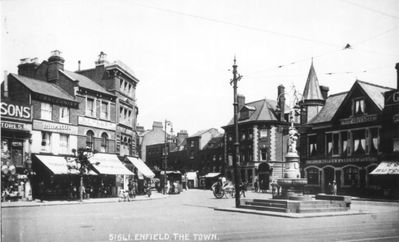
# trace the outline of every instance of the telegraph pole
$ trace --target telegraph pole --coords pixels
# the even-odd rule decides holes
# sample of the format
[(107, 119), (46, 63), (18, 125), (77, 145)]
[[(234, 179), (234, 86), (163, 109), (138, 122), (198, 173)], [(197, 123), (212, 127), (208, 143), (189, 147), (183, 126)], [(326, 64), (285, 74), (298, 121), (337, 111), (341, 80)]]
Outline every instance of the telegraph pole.
[(240, 203), (239, 176), (238, 172), (239, 152), (239, 146), (238, 113), (238, 107), (237, 86), (237, 82), (243, 77), (239, 74), (237, 72), (236, 58), (234, 56), (233, 72), (232, 70), (233, 76), (233, 78), (230, 83), (233, 87), (234, 93), (234, 104), (233, 102), (234, 110), (234, 128), (235, 134), (234, 147), (235, 153), (233, 157), (234, 181), (235, 179), (235, 204), (237, 208), (240, 207)]

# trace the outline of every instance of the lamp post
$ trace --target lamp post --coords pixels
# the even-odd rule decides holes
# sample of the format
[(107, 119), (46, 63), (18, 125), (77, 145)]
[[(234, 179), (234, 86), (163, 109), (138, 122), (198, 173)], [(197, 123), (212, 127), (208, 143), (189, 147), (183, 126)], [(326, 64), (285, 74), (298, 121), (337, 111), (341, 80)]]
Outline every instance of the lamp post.
[(167, 170), (167, 154), (168, 156), (167, 147), (167, 128), (168, 124), (170, 127), (172, 124), (171, 122), (165, 119), (165, 123), (164, 124), (165, 127), (164, 142), (165, 140), (164, 145), (164, 185), (163, 194), (167, 193), (166, 192), (167, 176), (166, 172)]
[(237, 87), (237, 83), (242, 77), (241, 75), (237, 73), (237, 70), (236, 59), (234, 56), (233, 72), (232, 70), (233, 75), (233, 79), (230, 81), (230, 85), (234, 86), (233, 87), (234, 93), (234, 104), (233, 102), (234, 110), (234, 122), (235, 142), (234, 140), (235, 153), (233, 157), (234, 181), (235, 179), (235, 204), (237, 208), (240, 206), (240, 202), (239, 179), (238, 169), (237, 164), (239, 160), (239, 144), (238, 123), (238, 104)]

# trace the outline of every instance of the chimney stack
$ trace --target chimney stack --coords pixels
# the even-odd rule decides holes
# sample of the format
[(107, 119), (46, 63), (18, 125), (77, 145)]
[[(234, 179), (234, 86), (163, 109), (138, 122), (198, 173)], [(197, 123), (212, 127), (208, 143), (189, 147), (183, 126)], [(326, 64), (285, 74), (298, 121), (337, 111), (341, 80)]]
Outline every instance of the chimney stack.
[(179, 144), (183, 141), (188, 137), (188, 134), (186, 130), (179, 130), (181, 131), (177, 133), (177, 144)]
[(285, 87), (283, 85), (279, 85), (278, 88), (278, 98), (277, 103), (278, 101), (278, 107), (280, 110), (280, 121), (284, 122), (286, 121), (284, 117), (285, 111)]
[(399, 63), (396, 63), (395, 67), (397, 71), (397, 88), (399, 91)]
[(64, 59), (61, 55), (61, 53), (59, 50), (55, 50), (51, 52), (51, 55), (48, 60), (48, 81), (50, 82), (54, 82), (58, 81), (59, 77), (59, 70), (64, 70), (64, 64), (65, 60)]
[(78, 71), (80, 71), (81, 67), (81, 62), (82, 61), (78, 60)]
[(18, 66), (18, 75), (34, 78), (36, 72), (36, 68), (37, 68), (39, 64), (38, 62), (38, 58), (22, 58), (24, 59), (20, 59), (20, 63)]
[(107, 60), (107, 54), (102, 51), (101, 51), (98, 57), (99, 57), (97, 61), (95, 61), (95, 65), (98, 66), (104, 65), (110, 63)]
[(163, 125), (162, 122), (156, 121), (154, 121), (153, 124), (152, 128), (153, 130), (157, 129), (161, 129), (162, 130), (163, 129)]
[(320, 88), (321, 93), (324, 100), (326, 100), (328, 96), (329, 88), (330, 87), (324, 86), (321, 85)]
[(238, 113), (241, 109), (245, 104), (245, 96), (241, 94), (239, 94), (237, 95), (238, 103)]

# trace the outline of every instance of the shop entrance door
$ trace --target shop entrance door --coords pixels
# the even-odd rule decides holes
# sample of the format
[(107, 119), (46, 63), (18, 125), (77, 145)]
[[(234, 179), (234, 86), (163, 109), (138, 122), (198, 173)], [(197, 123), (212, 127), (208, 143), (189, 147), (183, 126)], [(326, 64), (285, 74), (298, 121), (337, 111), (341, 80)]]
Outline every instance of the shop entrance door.
[(331, 192), (330, 189), (329, 184), (333, 182), (334, 178), (334, 168), (330, 167), (326, 167), (325, 169), (324, 167), (324, 189), (325, 193), (329, 193)]

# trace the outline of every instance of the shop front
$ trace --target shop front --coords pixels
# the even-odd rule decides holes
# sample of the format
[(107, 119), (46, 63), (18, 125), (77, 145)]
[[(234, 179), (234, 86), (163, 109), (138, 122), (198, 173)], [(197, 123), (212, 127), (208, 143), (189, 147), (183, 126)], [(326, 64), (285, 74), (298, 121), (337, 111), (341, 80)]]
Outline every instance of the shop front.
[(33, 174), (31, 168), (30, 146), (31, 140), (32, 123), (31, 116), (31, 106), (18, 104), (10, 102), (2, 101), (1, 104), (1, 181), (2, 201), (9, 200), (28, 200), (32, 199), (30, 181)]
[(399, 162), (397, 161), (383, 161), (369, 174), (374, 178), (372, 179), (376, 180), (379, 185), (380, 191), (382, 191), (383, 196), (386, 197), (391, 197), (398, 198), (399, 196)]
[(97, 184), (96, 188), (99, 195), (109, 197), (117, 197), (121, 190), (127, 190), (128, 181), (135, 175), (119, 160), (118, 156), (114, 154), (102, 153), (96, 153), (90, 158), (90, 162), (92, 163), (94, 168), (99, 174)]
[(132, 157), (127, 157), (127, 160), (132, 164), (134, 168), (133, 169), (135, 176), (137, 179), (138, 189), (138, 193), (141, 194), (145, 193), (145, 187), (151, 184), (151, 180), (156, 177), (155, 176), (155, 175), (152, 171), (140, 158)]

